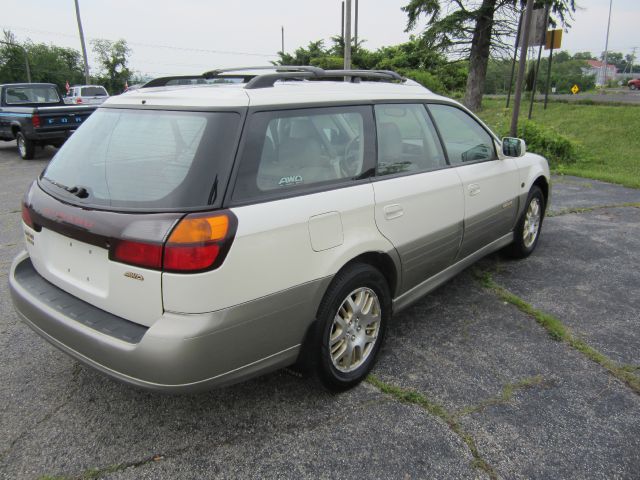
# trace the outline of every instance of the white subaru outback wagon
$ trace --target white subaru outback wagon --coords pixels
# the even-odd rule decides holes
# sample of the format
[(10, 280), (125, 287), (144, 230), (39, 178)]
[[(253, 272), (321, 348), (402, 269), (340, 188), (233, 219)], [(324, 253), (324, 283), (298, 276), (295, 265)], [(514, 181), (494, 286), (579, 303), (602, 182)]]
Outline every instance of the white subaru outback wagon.
[(174, 391), (201, 389), (235, 382), (269, 371), (297, 364), (311, 365), (328, 388), (341, 391), (358, 383), (371, 370), (393, 312), (401, 310), (490, 252), (505, 248), (515, 257), (527, 257), (536, 247), (549, 195), (549, 171), (546, 159), (525, 151), (524, 141), (510, 138), (501, 142), (481, 121), (459, 104), (387, 71), (326, 71), (312, 67), (273, 67), (253, 72), (238, 83), (216, 82), (230, 71), (208, 71), (199, 84), (144, 88), (107, 100), (63, 146), (24, 196), (22, 215), (26, 249), (11, 265), (10, 287), (15, 308), (25, 322), (49, 342), (79, 360), (124, 382), (151, 389)]

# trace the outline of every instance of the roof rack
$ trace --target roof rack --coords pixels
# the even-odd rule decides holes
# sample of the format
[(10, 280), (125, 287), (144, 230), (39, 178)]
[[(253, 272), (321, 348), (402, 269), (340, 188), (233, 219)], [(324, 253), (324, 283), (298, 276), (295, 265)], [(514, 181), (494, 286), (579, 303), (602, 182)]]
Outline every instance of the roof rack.
[[(205, 81), (220, 78), (240, 78), (246, 83), (244, 89), (255, 89), (273, 87), (278, 80), (300, 80), (304, 79), (317, 80), (334, 80), (340, 78), (353, 83), (358, 83), (363, 79), (375, 79), (380, 81), (403, 82), (407, 80), (397, 73), (389, 70), (365, 70), (357, 69), (335, 70), (326, 70), (313, 66), (285, 66), (276, 65), (272, 66), (263, 66), (228, 68), (210, 70), (200, 75), (159, 77), (146, 83), (140, 88), (145, 88), (166, 86), (170, 83), (181, 84), (192, 84), (194, 80), (198, 83), (208, 83)], [(265, 71), (266, 73), (251, 74), (250, 71)]]
[(232, 72), (255, 71), (255, 70), (272, 72), (253, 76), (247, 83), (244, 89), (254, 89), (272, 87), (277, 80), (294, 79), (331, 80), (335, 78), (343, 77), (349, 81), (356, 83), (365, 78), (401, 82), (406, 79), (395, 72), (387, 70), (363, 70), (359, 69), (339, 70), (325, 70), (319, 67), (313, 66), (305, 66), (291, 65), (283, 66), (279, 65), (269, 66), (245, 67), (217, 69), (203, 73), (203, 78), (210, 79), (219, 77)]
[(185, 82), (181, 84), (192, 84), (188, 81), (199, 80), (203, 81), (199, 83), (205, 83), (205, 77), (202, 75), (187, 75), (183, 76), (173, 76), (161, 77), (153, 79), (144, 84), (139, 88), (147, 88), (167, 86), (170, 82), (174, 82), (175, 84), (179, 85), (183, 82)]
[(203, 73), (203, 78), (212, 79), (220, 76), (223, 74), (233, 72), (239, 72), (251, 70), (258, 70), (273, 71), (277, 73), (292, 73), (313, 72), (320, 75), (325, 71), (319, 67), (311, 66), (290, 66), (272, 65), (270, 66), (260, 66), (246, 67), (228, 68), (216, 69)]

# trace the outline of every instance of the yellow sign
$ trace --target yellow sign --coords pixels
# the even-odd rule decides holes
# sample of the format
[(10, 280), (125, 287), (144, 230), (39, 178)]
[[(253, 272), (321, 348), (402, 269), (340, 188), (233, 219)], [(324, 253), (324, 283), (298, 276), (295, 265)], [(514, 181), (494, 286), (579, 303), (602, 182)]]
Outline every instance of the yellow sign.
[(571, 87), (571, 91), (575, 96), (580, 90), (580, 89), (577, 85), (573, 85), (572, 89)]
[(552, 48), (555, 50), (561, 47), (562, 36), (563, 30), (561, 29), (552, 30), (546, 31), (546, 35), (545, 50), (548, 50)]

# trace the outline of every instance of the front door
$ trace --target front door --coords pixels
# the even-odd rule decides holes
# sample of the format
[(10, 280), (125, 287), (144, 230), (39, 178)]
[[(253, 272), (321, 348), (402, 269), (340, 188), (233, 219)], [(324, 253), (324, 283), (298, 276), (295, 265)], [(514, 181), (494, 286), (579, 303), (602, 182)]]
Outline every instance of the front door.
[(493, 136), (477, 121), (463, 109), (450, 105), (433, 104), (428, 107), (441, 134), (451, 165), (457, 165), (455, 169), (461, 180), (464, 192), (464, 235), (458, 258), (461, 259), (467, 256), (510, 232), (515, 224), (518, 206), (519, 176), (515, 160), (511, 158), (498, 159)]

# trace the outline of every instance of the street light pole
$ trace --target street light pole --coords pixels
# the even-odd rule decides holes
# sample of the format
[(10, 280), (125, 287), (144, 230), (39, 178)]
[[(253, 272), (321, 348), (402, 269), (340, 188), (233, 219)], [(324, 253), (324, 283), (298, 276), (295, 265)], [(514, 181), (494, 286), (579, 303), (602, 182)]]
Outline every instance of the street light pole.
[(89, 75), (89, 68), (83, 30), (81, 20), (79, 7), (78, 0), (75, 0), (75, 7), (79, 33), (83, 56), (85, 68), (85, 80), (86, 84), (90, 84)]

